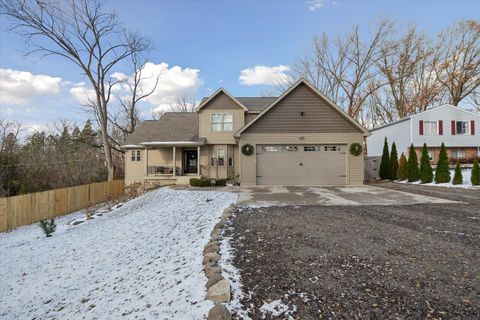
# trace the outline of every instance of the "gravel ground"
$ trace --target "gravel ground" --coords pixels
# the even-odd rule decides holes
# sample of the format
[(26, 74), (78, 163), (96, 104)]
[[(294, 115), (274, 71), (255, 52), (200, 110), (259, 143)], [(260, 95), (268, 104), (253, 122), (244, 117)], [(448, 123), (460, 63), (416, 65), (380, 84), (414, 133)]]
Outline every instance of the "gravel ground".
[(280, 319), (290, 317), (297, 319), (388, 319), (427, 319), (479, 319), (480, 314), (480, 193), (475, 190), (464, 190), (393, 184), (381, 184), (377, 186), (463, 201), (458, 204), (439, 204), (376, 206), (291, 206), (256, 208), (246, 207), (238, 208), (227, 234), (233, 236), (232, 245), (236, 253), (233, 263), (241, 272), (244, 294), (243, 306), (247, 306), (252, 319), (261, 319), (265, 314), (261, 312), (261, 305), (280, 299), (289, 310), (276, 317), (267, 314), (265, 319)]

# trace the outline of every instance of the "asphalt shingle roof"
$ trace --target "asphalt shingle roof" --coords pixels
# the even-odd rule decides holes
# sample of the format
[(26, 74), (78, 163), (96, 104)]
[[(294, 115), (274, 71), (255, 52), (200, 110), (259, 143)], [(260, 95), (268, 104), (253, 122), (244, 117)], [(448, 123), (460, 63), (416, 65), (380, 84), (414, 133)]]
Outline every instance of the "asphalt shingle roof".
[(199, 132), (198, 121), (198, 115), (194, 112), (168, 112), (163, 114), (159, 120), (151, 120), (143, 121), (135, 131), (135, 132), (127, 137), (125, 144), (128, 145), (134, 145), (146, 142), (169, 142), (190, 141), (195, 142), (199, 141), (198, 132)]
[[(256, 112), (257, 111), (262, 111), (276, 99), (278, 98), (276, 97), (235, 97), (235, 98), (250, 111)], [(209, 97), (203, 97), (200, 103), (201, 104), (206, 101)]]

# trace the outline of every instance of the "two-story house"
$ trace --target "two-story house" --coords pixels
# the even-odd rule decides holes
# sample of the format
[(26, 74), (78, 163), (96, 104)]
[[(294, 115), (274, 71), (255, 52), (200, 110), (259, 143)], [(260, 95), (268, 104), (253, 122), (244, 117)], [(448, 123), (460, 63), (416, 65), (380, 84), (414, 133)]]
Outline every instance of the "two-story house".
[(243, 185), (353, 185), (363, 183), (363, 155), (355, 155), (348, 151), (352, 143), (362, 144), (367, 133), (365, 129), (305, 80), (301, 79), (278, 97), (234, 97), (222, 88), (203, 100), (193, 113), (165, 113), (159, 120), (142, 122), (133, 134), (128, 137), (125, 146), (125, 183), (146, 182), (160, 185), (173, 184), (188, 184), (191, 177), (204, 177), (213, 179), (238, 178)]
[(465, 110), (461, 108), (450, 105), (443, 105), (399, 120), (377, 128), (370, 130), (371, 135), (367, 137), (367, 144), (368, 156), (381, 156), (385, 137), (386, 137), (391, 147), (392, 141), (396, 143), (397, 148), (399, 155), (403, 153), (408, 157), (408, 148), (413, 143), (419, 157), (423, 144), (427, 143), (430, 158), (433, 164), (438, 161), (440, 147), (442, 142), (446, 145), (448, 157), (454, 161), (470, 161), (476, 157), (480, 157), (480, 136), (476, 130), (480, 122), (480, 115)]

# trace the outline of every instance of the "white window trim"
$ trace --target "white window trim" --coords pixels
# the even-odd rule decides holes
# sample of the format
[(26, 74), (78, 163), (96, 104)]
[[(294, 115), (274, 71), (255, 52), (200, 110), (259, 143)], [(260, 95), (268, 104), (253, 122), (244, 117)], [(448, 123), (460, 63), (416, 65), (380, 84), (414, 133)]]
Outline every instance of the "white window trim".
[(132, 149), (130, 158), (131, 162), (140, 162), (141, 160), (141, 154), (140, 150), (133, 150)]
[[(439, 121), (424, 120), (423, 123), (423, 135), (432, 135), (430, 136), (438, 135), (439, 129)], [(432, 125), (429, 126), (430, 131), (429, 129), (427, 132), (427, 127), (426, 125), (427, 123), (432, 124), (435, 123), (436, 131), (437, 132), (433, 133), (432, 132), (431, 133)]]
[[(221, 132), (233, 132), (233, 125), (234, 121), (233, 117), (233, 113), (214, 113), (210, 114), (210, 132), (214, 133)], [(225, 122), (225, 115), (230, 115), (232, 120), (231, 123), (232, 130), (225, 130), (225, 124), (231, 122)], [(215, 131), (217, 130), (213, 130), (213, 124), (220, 124), (221, 126), (221, 130)], [(214, 116), (221, 116), (221, 118), (222, 118), (220, 122), (214, 122), (213, 119)]]
[[(466, 120), (455, 120), (455, 135), (459, 135), (463, 136), (464, 135), (471, 135), (471, 130), (470, 121)], [(458, 124), (459, 122), (466, 123), (466, 128), (465, 133), (458, 133)]]

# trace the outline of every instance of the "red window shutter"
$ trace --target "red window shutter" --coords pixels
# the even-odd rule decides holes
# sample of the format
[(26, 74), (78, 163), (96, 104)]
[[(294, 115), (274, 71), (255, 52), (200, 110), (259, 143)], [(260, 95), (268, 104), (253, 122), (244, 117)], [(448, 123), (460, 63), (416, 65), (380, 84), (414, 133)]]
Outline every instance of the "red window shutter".
[(423, 133), (423, 120), (420, 120), (419, 123), (419, 135), (423, 135), (424, 131)]
[(441, 120), (439, 120), (438, 125), (438, 131), (439, 135), (443, 135), (443, 121)]
[(475, 122), (476, 121), (472, 120), (471, 119), (470, 126), (471, 135), (475, 135)]
[(453, 119), (451, 122), (451, 134), (454, 135), (456, 134), (456, 129), (455, 122)]

